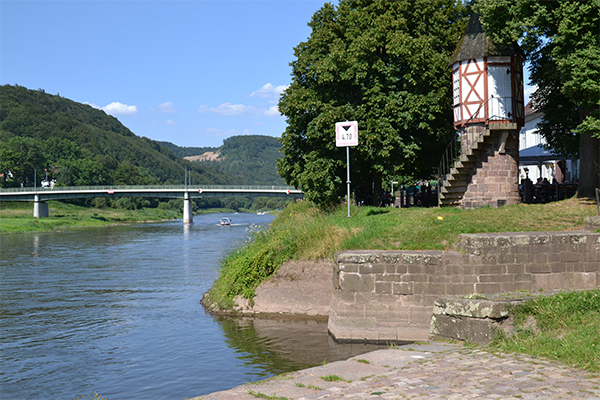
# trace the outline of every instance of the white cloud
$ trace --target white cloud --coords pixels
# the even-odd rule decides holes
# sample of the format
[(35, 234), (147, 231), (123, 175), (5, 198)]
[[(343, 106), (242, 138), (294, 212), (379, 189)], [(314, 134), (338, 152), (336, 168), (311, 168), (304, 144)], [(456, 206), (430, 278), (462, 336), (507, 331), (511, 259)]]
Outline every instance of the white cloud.
[(137, 115), (138, 111), (137, 106), (130, 106), (123, 104), (119, 102), (113, 102), (100, 109), (104, 110), (108, 114), (115, 116), (116, 115)]
[(273, 116), (277, 116), (281, 115), (278, 109), (278, 107), (277, 105), (273, 105), (275, 106), (271, 106), (268, 110), (266, 110), (264, 114), (267, 116), (271, 117)]
[(172, 120), (168, 120), (164, 123), (169, 126), (174, 126), (178, 124), (174, 121)]
[(249, 95), (249, 97), (271, 98), (275, 97), (279, 97), (288, 86), (283, 85), (277, 86), (272, 85), (271, 83), (267, 83), (259, 89), (256, 90)]
[(217, 107), (212, 107), (210, 108), (204, 105), (201, 105), (198, 110), (198, 113), (202, 113), (209, 112), (216, 113), (222, 115), (229, 116), (238, 115), (246, 113), (254, 113), (258, 110), (255, 107), (243, 105), (244, 104), (232, 104), (228, 102), (222, 104)]

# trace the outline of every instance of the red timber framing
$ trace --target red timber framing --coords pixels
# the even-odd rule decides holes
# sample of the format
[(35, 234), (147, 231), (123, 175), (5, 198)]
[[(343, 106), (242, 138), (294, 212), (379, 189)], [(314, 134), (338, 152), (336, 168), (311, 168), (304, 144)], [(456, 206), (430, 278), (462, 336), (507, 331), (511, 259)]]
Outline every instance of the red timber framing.
[[(483, 105), (487, 96), (486, 82), (487, 78), (486, 69), (484, 65), (485, 60), (479, 59), (467, 59), (469, 60), (459, 62), (460, 96), (460, 117), (462, 118), (454, 123), (457, 128), (461, 127), (468, 121), (471, 123), (485, 122), (486, 118), (485, 111)], [(482, 110), (484, 114), (482, 118), (481, 115)]]
[[(490, 105), (485, 105), (490, 96), (488, 84), (488, 68), (505, 66), (511, 70), (511, 103), (510, 112), (512, 117), (508, 119), (494, 119), (495, 123), (517, 122), (519, 126), (523, 125), (524, 119), (523, 110), (524, 106), (523, 91), (523, 78), (521, 60), (517, 57), (484, 57), (465, 60), (455, 63), (453, 69), (453, 88), (454, 98), (453, 102), (455, 126), (458, 129), (463, 127), (468, 123), (490, 123)], [(458, 80), (455, 76), (458, 71)]]

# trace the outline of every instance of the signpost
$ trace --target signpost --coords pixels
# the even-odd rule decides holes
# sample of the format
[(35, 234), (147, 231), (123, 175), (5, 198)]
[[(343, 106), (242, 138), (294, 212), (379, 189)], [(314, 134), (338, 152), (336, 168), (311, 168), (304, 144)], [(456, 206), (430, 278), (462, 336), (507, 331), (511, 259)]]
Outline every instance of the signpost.
[(337, 122), (335, 126), (336, 128), (336, 147), (346, 147), (347, 163), (347, 195), (348, 217), (351, 217), (350, 210), (350, 203), (351, 199), (350, 192), (350, 165), (349, 150), (350, 146), (354, 146), (358, 145), (358, 125), (357, 121), (348, 121), (344, 122)]

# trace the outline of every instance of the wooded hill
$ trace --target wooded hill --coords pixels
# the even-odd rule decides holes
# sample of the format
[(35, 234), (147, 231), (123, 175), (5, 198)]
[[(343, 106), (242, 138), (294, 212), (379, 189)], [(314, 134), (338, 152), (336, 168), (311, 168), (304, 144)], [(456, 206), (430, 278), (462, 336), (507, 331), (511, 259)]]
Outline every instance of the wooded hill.
[(4, 85), (0, 87), (0, 187), (34, 186), (34, 170), (37, 171), (37, 186), (48, 175), (48, 180), (55, 179), (58, 185), (161, 184), (184, 184), (185, 168), (191, 169), (191, 183), (196, 184), (241, 184), (238, 178), (204, 164), (190, 162), (176, 155), (167, 147), (147, 138), (137, 136), (113, 117), (98, 109), (55, 95), (48, 94), (41, 90), (30, 90), (21, 86)]
[(225, 139), (222, 146), (218, 148), (204, 148), (180, 147), (167, 142), (159, 142), (173, 151), (173, 153), (181, 157), (200, 156), (208, 152), (214, 153), (219, 156), (214, 161), (198, 161), (198, 162), (235, 177), (244, 185), (285, 185), (285, 181), (277, 173), (276, 167), (277, 159), (281, 157), (281, 143), (277, 138), (258, 135), (251, 135), (247, 136), (236, 136)]

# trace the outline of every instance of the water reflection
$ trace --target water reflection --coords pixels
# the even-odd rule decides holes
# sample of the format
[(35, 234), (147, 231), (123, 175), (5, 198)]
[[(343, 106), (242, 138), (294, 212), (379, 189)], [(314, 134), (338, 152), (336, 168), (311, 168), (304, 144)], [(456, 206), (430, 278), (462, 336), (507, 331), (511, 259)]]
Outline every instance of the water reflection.
[(223, 330), (226, 343), (231, 347), (236, 349), (238, 354), (237, 358), (242, 361), (242, 365), (253, 367), (253, 371), (246, 374), (262, 378), (273, 375), (312, 367), (326, 363), (342, 360), (371, 351), (386, 348), (385, 345), (354, 343), (336, 343), (327, 332), (327, 321), (295, 318), (239, 318), (215, 317)]

